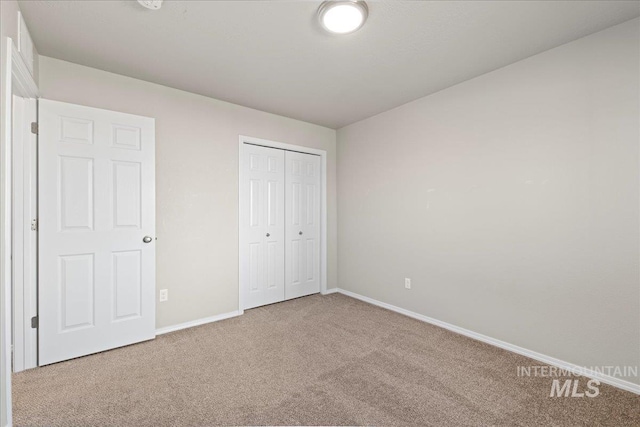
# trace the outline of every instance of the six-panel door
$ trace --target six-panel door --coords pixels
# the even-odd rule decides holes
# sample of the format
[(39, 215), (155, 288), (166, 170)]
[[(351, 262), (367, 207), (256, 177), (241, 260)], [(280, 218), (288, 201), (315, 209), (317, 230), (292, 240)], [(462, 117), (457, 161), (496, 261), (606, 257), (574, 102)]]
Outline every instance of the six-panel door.
[(155, 240), (143, 242), (145, 236), (155, 237), (155, 140), (154, 119), (42, 99), (39, 103), (39, 324), (39, 364), (43, 365), (134, 343), (155, 337)]
[(286, 171), (285, 214), (286, 224), (285, 275), (285, 299), (291, 299), (320, 292), (320, 200), (320, 156), (290, 151), (286, 151), (285, 158)]
[(241, 284), (243, 295), (242, 308), (247, 309), (284, 300), (284, 175), (284, 152), (281, 150), (252, 145), (244, 145), (244, 159), (240, 206), (241, 210), (240, 238), (241, 252), (240, 256)]

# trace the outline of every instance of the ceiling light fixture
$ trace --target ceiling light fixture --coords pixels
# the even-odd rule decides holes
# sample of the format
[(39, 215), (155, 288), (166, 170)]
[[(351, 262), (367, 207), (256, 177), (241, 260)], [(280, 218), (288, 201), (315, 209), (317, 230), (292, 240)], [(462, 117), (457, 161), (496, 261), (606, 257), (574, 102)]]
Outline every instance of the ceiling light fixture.
[(368, 16), (368, 7), (364, 1), (350, 0), (352, 1), (326, 1), (321, 4), (318, 10), (318, 17), (321, 25), (326, 31), (336, 34), (347, 34), (355, 31), (362, 27)]
[(153, 10), (157, 10), (161, 8), (163, 1), (164, 0), (138, 0), (138, 3), (145, 7), (146, 8)]

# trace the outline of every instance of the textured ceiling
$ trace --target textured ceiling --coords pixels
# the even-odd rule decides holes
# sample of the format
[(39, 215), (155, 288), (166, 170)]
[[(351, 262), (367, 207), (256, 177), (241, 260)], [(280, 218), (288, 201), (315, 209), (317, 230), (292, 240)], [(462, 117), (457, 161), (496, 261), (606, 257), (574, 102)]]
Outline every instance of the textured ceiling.
[(20, 5), (40, 54), (137, 78), (333, 128), (338, 128), (586, 35), (639, 16), (640, 3), (636, 1), (369, 1), (369, 19), (361, 31), (345, 36), (330, 36), (319, 29), (314, 17), (321, 1), (184, 1), (166, 0), (161, 10), (146, 10), (134, 0), (88, 1), (21, 1)]

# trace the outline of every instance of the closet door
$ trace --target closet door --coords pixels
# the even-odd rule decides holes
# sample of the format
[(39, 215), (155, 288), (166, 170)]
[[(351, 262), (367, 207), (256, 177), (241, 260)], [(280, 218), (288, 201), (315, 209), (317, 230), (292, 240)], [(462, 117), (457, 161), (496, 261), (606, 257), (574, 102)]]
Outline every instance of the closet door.
[(285, 172), (284, 167), (284, 151), (276, 149), (244, 144), (243, 168), (242, 172), (240, 209), (241, 213), (240, 236), (240, 277), (243, 294), (242, 308), (247, 309), (284, 300), (284, 240), (285, 236), (284, 193)]
[(320, 292), (320, 286), (320, 156), (287, 151), (285, 155), (286, 177), (286, 189), (285, 200), (286, 212), (285, 287), (285, 300)]

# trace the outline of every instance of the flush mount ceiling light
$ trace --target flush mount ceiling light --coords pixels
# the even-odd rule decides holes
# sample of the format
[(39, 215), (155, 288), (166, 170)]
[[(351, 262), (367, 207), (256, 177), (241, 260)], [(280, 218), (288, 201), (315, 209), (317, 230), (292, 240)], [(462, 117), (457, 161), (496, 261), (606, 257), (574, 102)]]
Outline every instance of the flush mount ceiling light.
[(362, 27), (368, 16), (368, 7), (364, 1), (354, 1), (326, 1), (322, 3), (318, 11), (318, 16), (321, 26), (327, 31), (334, 34), (347, 34), (355, 31)]
[(145, 7), (146, 8), (153, 10), (157, 10), (161, 8), (163, 1), (164, 0), (138, 0), (138, 3)]

